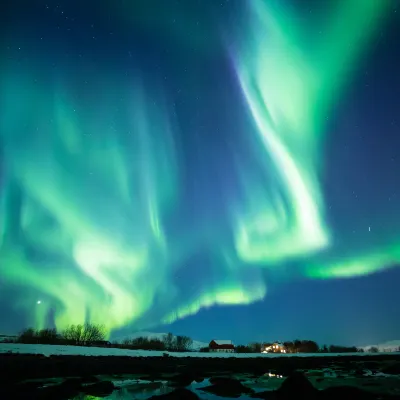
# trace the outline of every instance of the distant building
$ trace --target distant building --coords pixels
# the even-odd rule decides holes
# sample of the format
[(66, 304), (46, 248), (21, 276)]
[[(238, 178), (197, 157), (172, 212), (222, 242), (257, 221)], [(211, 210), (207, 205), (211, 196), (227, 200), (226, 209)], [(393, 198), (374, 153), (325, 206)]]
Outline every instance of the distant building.
[(212, 340), (209, 344), (209, 352), (222, 352), (233, 353), (235, 349), (233, 344), (231, 340)]
[(275, 343), (264, 345), (262, 348), (262, 353), (286, 353), (287, 351), (285, 347), (282, 343), (278, 342), (275, 342)]
[(0, 335), (0, 342), (7, 343), (11, 343), (16, 341), (18, 337), (19, 336), (7, 335)]

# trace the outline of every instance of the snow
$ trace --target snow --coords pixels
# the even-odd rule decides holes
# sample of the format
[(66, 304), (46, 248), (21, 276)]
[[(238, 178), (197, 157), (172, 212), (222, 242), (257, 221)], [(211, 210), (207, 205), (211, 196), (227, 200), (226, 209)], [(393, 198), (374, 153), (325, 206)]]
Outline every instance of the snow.
[(260, 357), (264, 358), (287, 357), (327, 357), (336, 356), (340, 357), (353, 356), (378, 356), (384, 353), (310, 353), (283, 354), (275, 353), (231, 353), (213, 352), (209, 353), (193, 352), (169, 352), (159, 351), (137, 350), (132, 350), (112, 348), (103, 348), (75, 346), (26, 344), (4, 343), (0, 343), (0, 353), (38, 354), (47, 356), (54, 355), (70, 355), (93, 356), (119, 356), (142, 357), (160, 357), (166, 353), (173, 357), (188, 357), (217, 358), (256, 358)]

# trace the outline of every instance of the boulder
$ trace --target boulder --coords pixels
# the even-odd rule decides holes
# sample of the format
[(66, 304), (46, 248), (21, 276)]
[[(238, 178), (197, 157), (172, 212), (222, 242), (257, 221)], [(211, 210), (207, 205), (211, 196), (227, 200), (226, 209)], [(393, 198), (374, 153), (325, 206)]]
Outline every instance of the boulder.
[(382, 368), (381, 372), (385, 373), (386, 374), (396, 375), (400, 375), (400, 363), (396, 363), (389, 366)]
[(98, 382), (86, 385), (81, 388), (81, 392), (91, 396), (98, 397), (104, 397), (108, 396), (112, 394), (115, 388), (113, 382), (109, 381), (101, 381), (103, 382)]
[(311, 383), (305, 376), (303, 373), (295, 371), (291, 374), (285, 379), (280, 387), (276, 392), (278, 399), (283, 400), (288, 400), (305, 399), (309, 400), (317, 398), (319, 392)]
[(252, 389), (245, 386), (239, 381), (235, 379), (226, 377), (213, 377), (209, 379), (212, 385), (204, 387), (199, 390), (214, 394), (215, 395), (223, 397), (240, 397), (241, 394), (250, 394), (255, 392)]
[(188, 386), (195, 381), (196, 382), (200, 382), (204, 379), (201, 376), (196, 373), (192, 372), (188, 372), (186, 373), (182, 373), (173, 377), (169, 378), (169, 381), (171, 386), (180, 387), (184, 387)]
[(173, 391), (169, 393), (151, 397), (147, 400), (199, 400), (199, 398), (196, 394), (189, 390), (184, 388), (178, 388)]
[(376, 394), (363, 390), (357, 387), (351, 386), (337, 386), (335, 387), (330, 387), (320, 392), (320, 399), (323, 400), (351, 399), (352, 400), (374, 400), (377, 398)]

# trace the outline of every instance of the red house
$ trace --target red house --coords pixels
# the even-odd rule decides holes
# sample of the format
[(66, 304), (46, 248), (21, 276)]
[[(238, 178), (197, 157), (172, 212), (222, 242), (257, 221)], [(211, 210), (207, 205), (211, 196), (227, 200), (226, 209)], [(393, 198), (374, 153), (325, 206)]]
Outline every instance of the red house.
[(209, 351), (212, 352), (234, 352), (234, 346), (231, 340), (212, 340), (209, 344)]

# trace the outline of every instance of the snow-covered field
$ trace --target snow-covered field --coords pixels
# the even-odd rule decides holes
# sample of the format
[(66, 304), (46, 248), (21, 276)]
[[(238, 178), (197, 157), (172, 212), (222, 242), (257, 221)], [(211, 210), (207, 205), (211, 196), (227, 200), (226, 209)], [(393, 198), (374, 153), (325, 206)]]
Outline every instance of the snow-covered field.
[[(112, 348), (105, 348), (55, 345), (36, 345), (8, 343), (0, 343), (0, 353), (40, 354), (47, 356), (54, 355), (71, 355), (94, 356), (119, 356), (142, 357), (159, 357), (166, 353), (173, 357), (179, 357), (228, 358), (232, 357), (241, 358), (254, 358), (261, 357), (265, 358), (286, 357), (319, 357), (336, 356), (340, 357), (351, 356), (378, 356), (387, 353), (314, 353), (310, 354), (306, 353), (289, 354), (259, 353), (211, 353), (189, 352), (171, 352), (159, 351), (131, 350)], [(391, 352), (391, 355), (400, 354)]]

